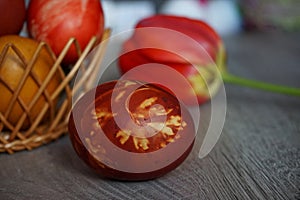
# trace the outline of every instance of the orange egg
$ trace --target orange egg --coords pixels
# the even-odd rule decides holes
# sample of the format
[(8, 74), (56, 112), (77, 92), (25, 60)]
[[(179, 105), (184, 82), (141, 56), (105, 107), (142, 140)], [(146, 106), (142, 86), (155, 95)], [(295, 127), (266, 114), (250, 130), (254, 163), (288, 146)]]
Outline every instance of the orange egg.
[[(9, 48), (6, 55), (3, 55), (4, 49), (10, 43), (14, 45), (21, 53), (27, 63), (31, 60), (39, 44), (35, 40), (14, 35), (9, 35), (0, 37), (0, 51), (4, 59), (0, 61), (0, 112), (8, 121), (13, 127), (17, 125), (18, 121), (24, 112), (27, 112), (27, 116), (21, 129), (26, 129), (31, 124), (32, 124), (42, 110), (52, 93), (53, 93), (60, 83), (62, 79), (62, 73), (56, 72), (54, 76), (51, 80), (42, 94), (34, 104), (31, 109), (26, 111), (32, 102), (41, 84), (45, 79), (54, 63), (53, 59), (51, 57), (50, 53), (43, 48), (38, 57), (33, 67), (29, 76), (25, 80), (19, 94), (16, 102), (12, 107), (10, 112), (7, 111), (15, 93), (24, 75), (27, 66), (11, 47)], [(52, 105), (52, 108), (47, 110), (48, 113), (54, 110)], [(54, 98), (53, 102), (57, 102)]]

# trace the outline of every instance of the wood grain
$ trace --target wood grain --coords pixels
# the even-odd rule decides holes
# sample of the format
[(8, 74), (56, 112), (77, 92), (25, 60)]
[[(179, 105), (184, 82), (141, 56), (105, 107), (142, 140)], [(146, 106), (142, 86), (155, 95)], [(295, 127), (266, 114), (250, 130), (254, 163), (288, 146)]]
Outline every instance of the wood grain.
[[(29, 152), (27, 151), (17, 153), (13, 155), (0, 154), (0, 199), (121, 199), (231, 199), (277, 199), (300, 199), (300, 102), (299, 98), (273, 94), (226, 84), (227, 104), (227, 111), (226, 122), (220, 139), (214, 149), (207, 157), (200, 159), (196, 156), (199, 150), (199, 140), (192, 153), (180, 167), (165, 176), (158, 179), (144, 182), (123, 182), (101, 179), (78, 158), (71, 146), (68, 135), (50, 144)], [(229, 69), (232, 73), (242, 76), (291, 86), (300, 87), (300, 45), (300, 35), (285, 33), (268, 34), (258, 33), (251, 33), (225, 39), (229, 58)], [(201, 112), (204, 122), (209, 115), (210, 105), (206, 104), (201, 107)], [(208, 128), (204, 125), (199, 129), (202, 131)], [(111, 76), (116, 76), (117, 70)]]

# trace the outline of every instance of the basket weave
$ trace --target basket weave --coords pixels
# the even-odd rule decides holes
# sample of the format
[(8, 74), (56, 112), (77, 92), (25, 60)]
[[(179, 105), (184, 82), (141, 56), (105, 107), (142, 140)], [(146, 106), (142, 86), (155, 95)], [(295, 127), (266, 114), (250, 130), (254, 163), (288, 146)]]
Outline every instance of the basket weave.
[[(93, 83), (96, 79), (95, 75), (99, 69), (101, 60), (105, 51), (106, 45), (101, 45), (96, 48), (97, 40), (94, 36), (83, 51), (82, 53), (80, 49), (77, 40), (73, 38), (70, 39), (58, 57), (56, 58), (51, 49), (46, 43), (41, 42), (35, 52), (31, 60), (25, 64), (24, 58), (18, 49), (12, 44), (7, 44), (7, 45), (0, 54), (0, 68), (8, 50), (12, 49), (20, 59), (24, 61), (22, 64), (24, 65), (24, 74), (17, 88), (13, 94), (8, 108), (5, 113), (0, 113), (0, 152), (6, 152), (11, 154), (17, 151), (26, 150), (30, 150), (52, 141), (67, 133), (68, 118), (72, 103), (72, 95), (79, 92), (85, 92), (93, 87)], [(45, 48), (52, 56), (54, 63), (50, 71), (45, 79), (42, 83), (38, 84), (39, 88), (32, 101), (29, 105), (22, 105), (23, 113), (20, 117), (16, 125), (12, 126), (7, 119), (7, 117), (11, 111), (14, 104), (18, 102), (20, 103), (18, 97), (23, 86), (22, 81), (26, 79), (31, 73), (34, 64), (43, 48)], [(62, 76), (62, 81), (52, 94), (48, 97), (44, 98), (46, 102), (41, 110), (39, 114), (26, 130), (22, 130), (21, 128), (30, 111), (39, 98), (47, 92), (45, 92), (47, 85), (51, 79), (57, 72)], [(75, 45), (79, 58), (69, 73), (68, 72), (65, 76), (60, 65), (62, 61), (72, 46)], [(88, 54), (95, 47), (95, 51), (91, 60), (87, 67), (83, 62)], [(82, 74), (80, 78), (72, 87), (72, 82), (79, 70)], [(110, 37), (110, 30), (106, 29), (101, 40), (103, 41)], [(54, 100), (59, 98), (59, 106), (55, 106)], [(47, 121), (41, 119), (46, 117), (44, 116), (47, 115)], [(0, 78), (0, 82), (5, 84)]]

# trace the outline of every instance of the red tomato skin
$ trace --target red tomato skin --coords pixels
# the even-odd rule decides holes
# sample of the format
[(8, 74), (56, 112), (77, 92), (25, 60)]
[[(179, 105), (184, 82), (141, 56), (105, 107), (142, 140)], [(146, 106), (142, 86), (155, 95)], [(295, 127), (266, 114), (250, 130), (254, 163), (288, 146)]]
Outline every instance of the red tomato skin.
[[(82, 51), (86, 46), (93, 35), (100, 39), (104, 30), (104, 19), (102, 6), (99, 0), (88, 0), (84, 1), (80, 0), (31, 0), (29, 5), (27, 21), (29, 33), (35, 39), (39, 41), (44, 41), (48, 43), (56, 55), (58, 56), (71, 37), (75, 37), (79, 44)], [(78, 54), (74, 45), (73, 45), (66, 56), (63, 61), (66, 64), (73, 64), (78, 58)]]

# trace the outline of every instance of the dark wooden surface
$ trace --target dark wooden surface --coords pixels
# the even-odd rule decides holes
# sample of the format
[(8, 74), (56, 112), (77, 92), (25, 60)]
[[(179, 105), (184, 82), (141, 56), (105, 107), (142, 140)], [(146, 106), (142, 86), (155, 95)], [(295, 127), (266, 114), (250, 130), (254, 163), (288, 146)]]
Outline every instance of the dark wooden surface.
[[(0, 199), (98, 199), (224, 199), (300, 199), (300, 98), (292, 97), (243, 88), (231, 85), (226, 85), (227, 99), (227, 113), (225, 125), (220, 139), (211, 153), (203, 159), (197, 159), (198, 148), (197, 144), (193, 152), (179, 168), (158, 179), (145, 182), (121, 182), (101, 179), (82, 162), (76, 155), (71, 146), (68, 136), (64, 136), (57, 141), (29, 152), (27, 151), (17, 153), (13, 155), (0, 154)], [(300, 34), (275, 33), (277, 34), (253, 33), (226, 38), (225, 42), (228, 50), (229, 64), (229, 70), (236, 75), (263, 80), (276, 83), (300, 87)], [(201, 107), (203, 117), (209, 110), (209, 103)]]

